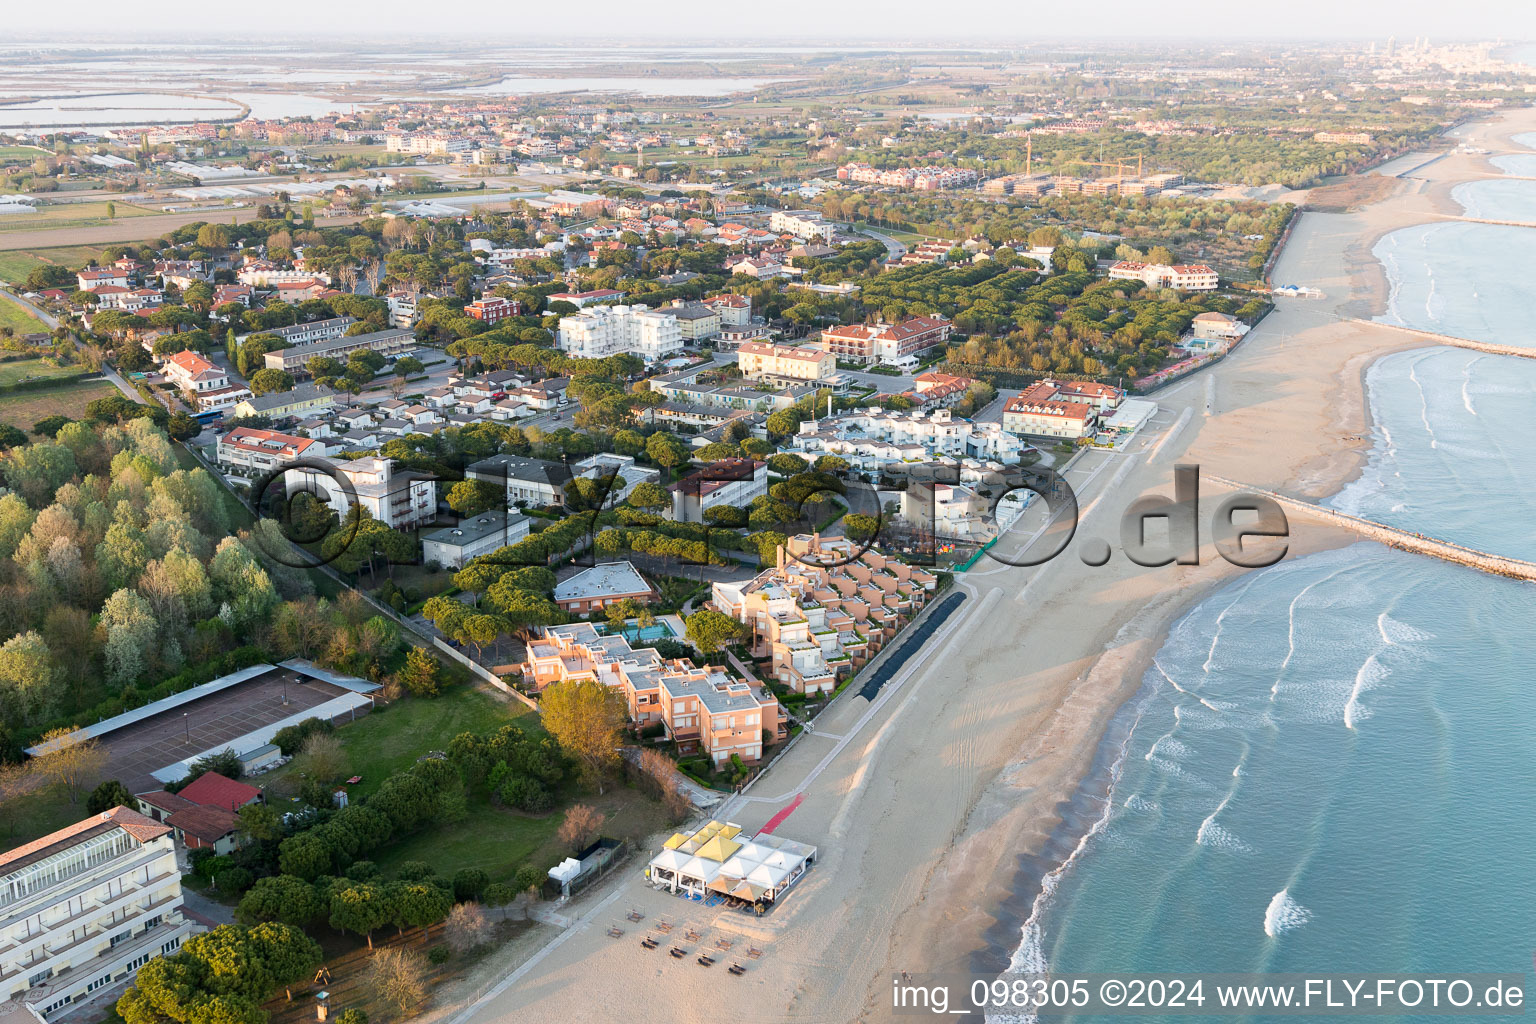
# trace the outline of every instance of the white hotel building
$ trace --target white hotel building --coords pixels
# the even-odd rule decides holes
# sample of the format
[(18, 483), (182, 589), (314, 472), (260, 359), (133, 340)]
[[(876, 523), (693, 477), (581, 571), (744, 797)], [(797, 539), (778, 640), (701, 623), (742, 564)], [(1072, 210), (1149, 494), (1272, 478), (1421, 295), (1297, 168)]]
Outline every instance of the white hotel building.
[(635, 305), (595, 306), (559, 320), (556, 346), (575, 358), (601, 358), (624, 353), (633, 353), (652, 363), (683, 351), (682, 330), (677, 318), (668, 312), (655, 311), (642, 304)]
[(153, 957), (174, 952), (197, 927), (181, 914), (183, 899), (172, 828), (120, 806), (0, 854), (0, 1018), (24, 1009), (43, 1019), (130, 976)]

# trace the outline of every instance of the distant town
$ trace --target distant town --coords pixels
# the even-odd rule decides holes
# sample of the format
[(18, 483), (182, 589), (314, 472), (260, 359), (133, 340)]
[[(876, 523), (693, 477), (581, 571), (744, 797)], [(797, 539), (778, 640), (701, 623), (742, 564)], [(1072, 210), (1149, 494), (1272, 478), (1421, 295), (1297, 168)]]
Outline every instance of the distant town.
[[(1400, 180), (1376, 170), (1444, 145), (1447, 130), (1531, 103), (1536, 74), (1492, 45), (1387, 39), (1269, 53), (1247, 46), (1105, 51), (765, 53), (718, 65), (685, 53), (666, 92), (623, 52), (594, 67), (633, 86), (548, 91), (502, 80), (513, 61), (455, 66), (452, 54), (383, 88), (368, 82), (384, 57), (344, 49), (310, 112), (256, 117), (284, 94), (208, 70), (156, 106), (116, 85), (103, 58), (0, 53), (0, 817), (0, 1024), (369, 1023), (475, 1010), (538, 964), (556, 935), (601, 935), (637, 978), (660, 967), (721, 988), (792, 963), (786, 920), (803, 888), (833, 873), (843, 812), (797, 809), (842, 749), (980, 597), (970, 583), (1051, 528), (1062, 488), (1113, 494), (1128, 467), (1213, 413), (1211, 371), (1243, 352), (1277, 309), (1319, 310), (1338, 283), (1277, 277), (1278, 257), (1304, 215), (1346, 213), (1386, 197)], [(856, 768), (837, 785), (905, 806)], [(762, 81), (713, 81), (721, 65)]]

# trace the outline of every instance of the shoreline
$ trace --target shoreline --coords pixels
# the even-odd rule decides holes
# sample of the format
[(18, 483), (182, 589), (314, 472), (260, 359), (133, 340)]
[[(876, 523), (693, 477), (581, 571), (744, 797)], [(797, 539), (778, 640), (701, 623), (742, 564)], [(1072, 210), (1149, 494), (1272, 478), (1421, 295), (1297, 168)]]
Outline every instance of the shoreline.
[[(1090, 766), (1075, 792), (1058, 806), (1059, 822), (1040, 849), (1022, 852), (1011, 898), (999, 905), (995, 922), (983, 932), (984, 945), (972, 952), (971, 971), (980, 974), (1050, 969), (1049, 962), (1012, 964), (1026, 943), (1025, 930), (1049, 904), (1045, 903), (1091, 837), (1108, 818), (1120, 768), (1140, 720), (1140, 704), (1157, 691), (1151, 673), (1155, 653), (1146, 658), (1137, 685), (1113, 711), (1100, 734)], [(1432, 214), (1466, 215), (1466, 209), (1452, 197), (1454, 189), (1465, 182), (1506, 176), (1486, 155), (1479, 155), (1479, 174), (1459, 180), (1427, 182), (1410, 194), (1425, 196), (1432, 216), (1375, 226), (1345, 252), (1351, 283), (1359, 290), (1340, 306), (1340, 315), (1374, 319), (1388, 312), (1391, 283), (1384, 264), (1373, 254), (1383, 238), (1399, 230), (1436, 222)], [(1350, 464), (1329, 481), (1315, 480), (1317, 500), (1335, 497), (1361, 476), (1375, 447), (1371, 435), (1375, 424), (1366, 374), (1382, 359), (1401, 351), (1437, 346), (1430, 342), (1410, 342), (1355, 356), (1347, 365), (1354, 371), (1329, 390), (1340, 391), (1346, 382), (1354, 382), (1361, 422), (1360, 443), (1340, 450), (1336, 455)], [(1202, 589), (1158, 626), (1157, 651), (1162, 649), (1174, 624), (1191, 610), (1233, 583), (1230, 579)], [(1502, 129), (1506, 118), (1466, 123), (1517, 147), (1510, 137), (1530, 128)], [(1351, 544), (1321, 544), (1306, 554)], [(1371, 205), (1382, 206), (1404, 197), (1401, 193)], [(1370, 543), (1355, 536), (1353, 543)]]
[[(871, 703), (857, 695), (837, 700), (748, 793), (713, 812), (750, 832), (790, 808), (777, 833), (818, 847), (818, 863), (783, 904), (762, 920), (705, 910), (649, 888), (635, 871), (561, 912), (578, 920), (524, 964), (513, 950), (486, 963), (500, 977), (488, 995), (446, 1011), (450, 1024), (482, 1024), (519, 1019), (691, 1019), (742, 1013), (760, 1021), (888, 1020), (892, 975), (980, 972), (1009, 962), (1043, 876), (1071, 852), (1101, 809), (1117, 719), (1135, 697), (1175, 621), (1218, 588), (1248, 573), (1219, 557), (1203, 524), (1199, 564), (1145, 568), (1120, 555), (1089, 567), (1074, 550), (1031, 568), (1000, 562), (1025, 538), (1009, 533), (988, 562), (955, 579), (971, 597)], [(1321, 300), (1282, 300), (1230, 356), (1158, 393), (1158, 416), (1121, 451), (1086, 453), (1067, 474), (1082, 501), (1077, 535), (1085, 541), (1120, 537), (1121, 513), (1139, 496), (1169, 492), (1175, 463), (1196, 463), (1207, 474), (1311, 499), (1338, 492), (1365, 467), (1373, 443), (1364, 372), (1385, 354), (1435, 344), (1400, 332), (1340, 318), (1384, 306), (1388, 282), (1370, 250), (1385, 233), (1434, 219), (1434, 197), (1464, 177), (1491, 176), (1464, 153), (1444, 156), (1357, 210), (1302, 213), (1277, 261), (1276, 278), (1320, 288)], [(611, 919), (621, 931), (626, 906), (651, 920), (689, 924), (708, 945), (725, 936), (767, 950), (739, 983), (712, 984), (708, 972), (659, 960), (626, 935), (617, 943), (604, 932)], [(1287, 559), (1361, 542), (1358, 534), (1295, 516)], [(1536, 127), (1536, 108), (1501, 113), (1496, 130)], [(1203, 519), (1224, 489), (1206, 481)], [(1480, 122), (1460, 137), (1495, 130)]]

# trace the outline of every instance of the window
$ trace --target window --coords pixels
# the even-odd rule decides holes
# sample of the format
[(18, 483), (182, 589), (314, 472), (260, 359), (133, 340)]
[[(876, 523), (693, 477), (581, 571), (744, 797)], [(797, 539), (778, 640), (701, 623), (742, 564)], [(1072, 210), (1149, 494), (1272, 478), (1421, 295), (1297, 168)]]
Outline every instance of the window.
[(44, 1007), (42, 1011), (45, 1016), (50, 1013), (68, 1004), (72, 1001), (72, 995), (67, 995)]
[(163, 920), (163, 914), (157, 915), (145, 921), (142, 930), (147, 931), (161, 924)]
[(29, 986), (35, 986), (46, 980), (52, 976), (52, 969), (48, 968), (29, 977), (28, 982)]
[(161, 948), (161, 953), (167, 955), (179, 947), (181, 940), (177, 937), (163, 944)]
[(132, 934), (131, 928), (112, 936), (109, 944), (113, 947), (130, 938)]
[(86, 991), (91, 992), (111, 982), (111, 972), (98, 978), (87, 985)]

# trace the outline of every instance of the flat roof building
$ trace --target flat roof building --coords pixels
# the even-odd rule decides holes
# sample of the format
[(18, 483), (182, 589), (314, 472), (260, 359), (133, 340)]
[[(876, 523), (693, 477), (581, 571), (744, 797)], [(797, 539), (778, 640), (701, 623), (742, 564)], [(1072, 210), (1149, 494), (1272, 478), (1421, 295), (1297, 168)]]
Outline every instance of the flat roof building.
[(595, 565), (557, 584), (554, 590), (554, 600), (562, 610), (576, 614), (585, 614), (630, 599), (645, 605), (661, 596), (628, 560)]
[(0, 1010), (18, 1004), (41, 1019), (129, 977), (153, 957), (173, 953), (197, 929), (182, 913), (183, 899), (172, 828), (125, 807), (115, 807), (0, 854)]
[(459, 524), (426, 534), (422, 538), (422, 556), (424, 561), (447, 568), (458, 569), (474, 558), (515, 543), (530, 533), (530, 522), (527, 516), (498, 509), (493, 509), (463, 520)]

